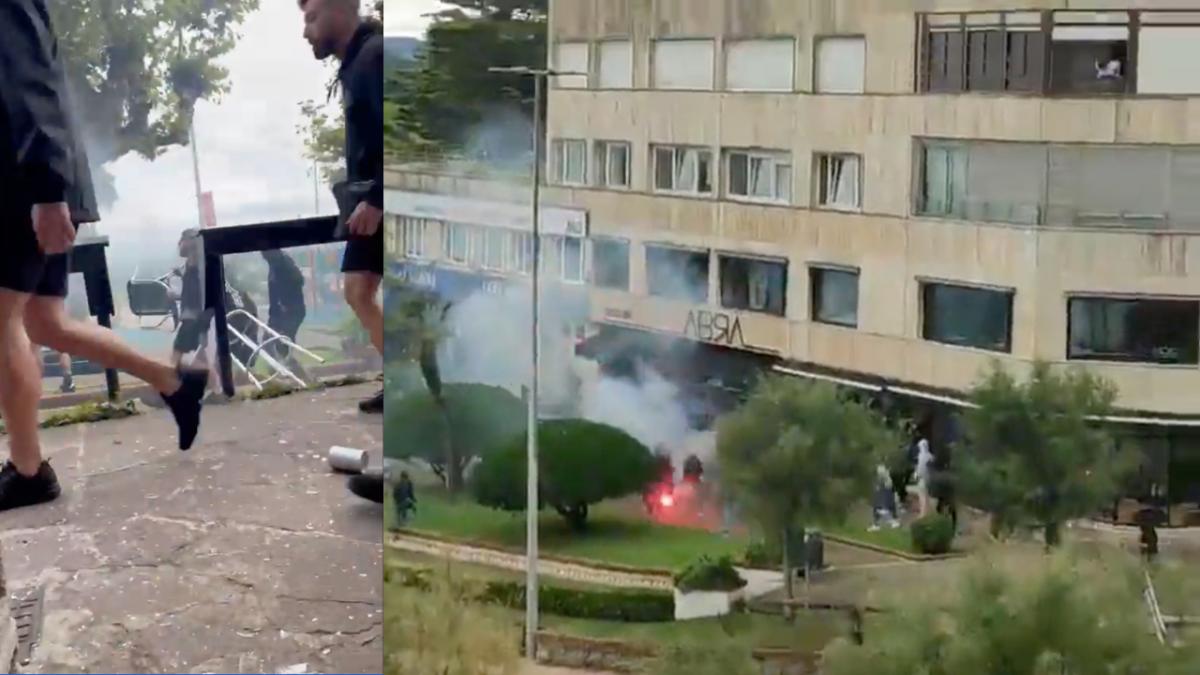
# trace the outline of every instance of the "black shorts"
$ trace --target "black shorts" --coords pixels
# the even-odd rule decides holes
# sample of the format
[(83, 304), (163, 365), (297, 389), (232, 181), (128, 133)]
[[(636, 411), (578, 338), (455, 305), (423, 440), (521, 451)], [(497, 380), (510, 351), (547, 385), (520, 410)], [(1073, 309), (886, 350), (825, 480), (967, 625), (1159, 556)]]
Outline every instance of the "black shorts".
[(45, 297), (66, 298), (68, 294), (68, 280), (70, 269), (70, 253), (47, 256), (41, 250), (34, 232), (31, 216), (31, 206), (8, 203), (0, 198), (0, 227), (4, 233), (0, 253), (0, 287), (12, 291)]
[(385, 224), (381, 223), (380, 227), (372, 237), (349, 236), (346, 243), (341, 271), (345, 273), (364, 272), (382, 276), (384, 271), (383, 257), (384, 249), (384, 230)]

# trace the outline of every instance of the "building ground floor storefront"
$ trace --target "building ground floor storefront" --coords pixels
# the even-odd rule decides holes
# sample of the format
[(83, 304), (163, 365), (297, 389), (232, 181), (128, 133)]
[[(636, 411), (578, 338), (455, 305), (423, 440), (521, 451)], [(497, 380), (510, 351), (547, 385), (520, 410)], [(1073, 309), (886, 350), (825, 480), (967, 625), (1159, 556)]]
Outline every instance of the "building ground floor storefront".
[[(921, 436), (928, 440), (938, 466), (952, 468), (963, 434), (960, 416), (970, 404), (963, 392), (943, 391), (908, 383), (893, 381), (869, 374), (830, 369), (816, 364), (791, 362), (780, 357), (707, 344), (672, 335), (601, 323), (593, 325), (588, 339), (580, 343), (576, 353), (599, 362), (603, 370), (612, 376), (637, 378), (639, 364), (646, 364), (678, 387), (697, 429), (711, 428), (717, 416), (736, 408), (763, 374), (775, 374), (828, 382), (865, 398), (890, 419), (909, 423), (913, 442)], [(1095, 515), (1096, 519), (1131, 526), (1149, 509), (1157, 512), (1157, 521), (1172, 527), (1200, 527), (1200, 416), (1194, 419), (1123, 412), (1106, 421), (1120, 449), (1132, 450), (1139, 461), (1136, 470), (1128, 477), (1119, 499)]]

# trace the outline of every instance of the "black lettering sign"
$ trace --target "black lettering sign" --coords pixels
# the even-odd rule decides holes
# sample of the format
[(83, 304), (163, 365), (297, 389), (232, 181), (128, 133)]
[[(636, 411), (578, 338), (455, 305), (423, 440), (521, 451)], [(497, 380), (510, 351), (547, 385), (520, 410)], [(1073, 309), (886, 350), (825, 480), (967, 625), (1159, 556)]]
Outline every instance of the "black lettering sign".
[(739, 317), (723, 313), (704, 310), (691, 310), (688, 315), (684, 330), (684, 335), (699, 341), (729, 346), (744, 347), (745, 343)]

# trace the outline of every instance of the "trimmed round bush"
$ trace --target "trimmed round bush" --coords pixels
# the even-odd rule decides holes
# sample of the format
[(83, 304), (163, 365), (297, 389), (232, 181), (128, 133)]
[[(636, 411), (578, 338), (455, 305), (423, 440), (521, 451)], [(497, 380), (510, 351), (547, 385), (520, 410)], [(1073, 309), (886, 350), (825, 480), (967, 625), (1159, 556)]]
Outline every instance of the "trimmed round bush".
[(911, 534), (913, 546), (918, 552), (929, 555), (939, 555), (949, 553), (955, 536), (954, 524), (949, 516), (934, 513), (919, 519), (911, 525)]

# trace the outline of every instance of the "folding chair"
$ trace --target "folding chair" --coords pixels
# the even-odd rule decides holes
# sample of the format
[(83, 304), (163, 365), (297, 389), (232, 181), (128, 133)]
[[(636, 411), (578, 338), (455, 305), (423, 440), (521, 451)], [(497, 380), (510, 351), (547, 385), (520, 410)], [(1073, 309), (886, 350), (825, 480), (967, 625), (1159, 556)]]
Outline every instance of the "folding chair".
[[(169, 274), (156, 278), (137, 278), (137, 269), (127, 284), (127, 294), (131, 312), (138, 318), (140, 328), (159, 329), (169, 319), (173, 320), (173, 327), (178, 328), (180, 320), (178, 307), (167, 281)], [(141, 320), (147, 317), (153, 318), (160, 317), (158, 323), (151, 326), (143, 325)]]

